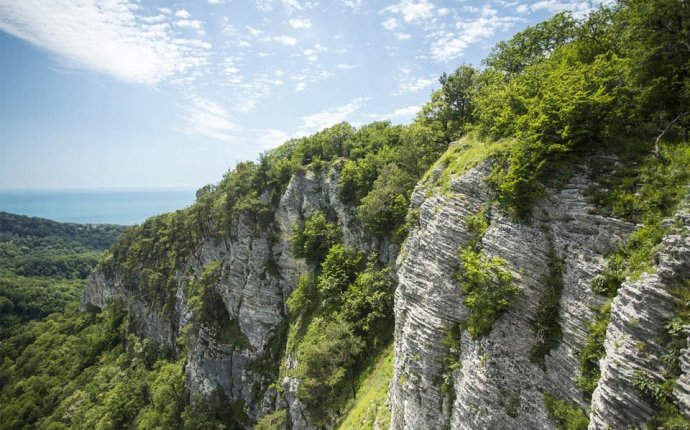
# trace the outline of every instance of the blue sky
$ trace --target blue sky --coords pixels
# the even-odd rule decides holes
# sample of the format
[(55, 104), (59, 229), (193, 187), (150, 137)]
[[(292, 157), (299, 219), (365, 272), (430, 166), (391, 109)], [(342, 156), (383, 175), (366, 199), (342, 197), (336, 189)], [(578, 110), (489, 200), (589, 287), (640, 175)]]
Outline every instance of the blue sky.
[(356, 126), (385, 118), (397, 123), (408, 123), (438, 85), (437, 77), (464, 63), (477, 65), (498, 41), (561, 10), (572, 10), (580, 17), (603, 0), (576, 1), (532, 0), (508, 1), (368, 0), (204, 0), (167, 2), (139, 0), (0, 0), (0, 188), (129, 188), (196, 187), (215, 182), (238, 161), (257, 159), (258, 154), (291, 138), (305, 135), (344, 120)]

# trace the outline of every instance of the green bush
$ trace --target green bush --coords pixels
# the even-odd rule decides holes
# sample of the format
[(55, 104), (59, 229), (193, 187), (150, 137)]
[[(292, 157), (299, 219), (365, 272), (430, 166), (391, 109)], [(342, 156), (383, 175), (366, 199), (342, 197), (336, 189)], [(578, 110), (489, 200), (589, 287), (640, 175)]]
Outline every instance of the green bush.
[(302, 226), (296, 225), (293, 229), (292, 241), (293, 251), (297, 257), (302, 257), (312, 264), (317, 265), (325, 258), (328, 251), (340, 238), (340, 231), (335, 223), (328, 220), (324, 212), (319, 211), (308, 217)]
[(597, 385), (601, 374), (599, 364), (599, 362), (605, 355), (604, 343), (607, 329), (610, 322), (611, 314), (611, 302), (610, 300), (598, 310), (593, 322), (589, 326), (588, 335), (582, 348), (579, 353), (579, 366), (580, 374), (576, 381), (577, 386), (583, 391), (585, 397), (589, 398), (593, 392)]
[(327, 419), (328, 411), (331, 406), (340, 402), (347, 396), (350, 391), (354, 391), (355, 375), (350, 369), (363, 347), (363, 341), (352, 333), (351, 327), (342, 319), (332, 319), (316, 318), (312, 323), (297, 350), (296, 356), (298, 365), (291, 373), (301, 382), (296, 395), (309, 407), (311, 421), (317, 425), (323, 425)]
[(321, 266), (321, 272), (318, 278), (317, 286), (322, 302), (323, 307), (328, 310), (334, 310), (340, 308), (345, 299), (344, 295), (347, 290), (349, 285), (353, 283), (357, 277), (358, 273), (363, 270), (366, 262), (364, 254), (353, 248), (347, 247), (341, 244), (336, 244), (330, 248), (324, 261)]
[(572, 405), (565, 401), (558, 399), (545, 391), (544, 396), (544, 401), (548, 415), (556, 423), (558, 430), (586, 430), (589, 424), (589, 420), (585, 412), (576, 405)]
[(404, 225), (409, 202), (408, 199), (415, 181), (411, 176), (396, 165), (392, 164), (384, 167), (374, 183), (372, 191), (363, 198), (360, 205), (357, 209), (357, 216), (367, 232), (377, 236), (386, 236), (395, 235), (399, 228)]
[(520, 291), (514, 282), (512, 273), (508, 270), (505, 260), (499, 257), (487, 257), (482, 251), (478, 251), (470, 246), (460, 252), (461, 269), (455, 276), (460, 283), (464, 303), (470, 311), (469, 319), (465, 323), (468, 332), (472, 338), (477, 339), (489, 334), (494, 323), (504, 311), (509, 308)]
[(253, 430), (289, 430), (288, 421), (288, 413), (286, 409), (281, 409), (266, 415), (259, 420)]

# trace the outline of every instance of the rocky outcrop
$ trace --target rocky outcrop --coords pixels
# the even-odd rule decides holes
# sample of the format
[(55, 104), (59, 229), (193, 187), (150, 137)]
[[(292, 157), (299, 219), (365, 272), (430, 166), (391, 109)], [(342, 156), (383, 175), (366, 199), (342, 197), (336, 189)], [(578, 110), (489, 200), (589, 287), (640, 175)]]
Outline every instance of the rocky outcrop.
[[(490, 167), (484, 163), (452, 181), (451, 192), (445, 195), (429, 190), (429, 185), (423, 184), (415, 192), (413, 200), (420, 210), (419, 227), (412, 232), (405, 244), (398, 260), (398, 286), (395, 296), (395, 364), (390, 396), (392, 407), (392, 429), (542, 429), (554, 427), (544, 408), (544, 391), (582, 407), (587, 407), (575, 385), (578, 369), (577, 353), (583, 345), (593, 313), (592, 308), (600, 305), (603, 300), (588, 288), (592, 279), (602, 270), (605, 258), (635, 227), (627, 223), (598, 215), (588, 206), (584, 192), (590, 184), (584, 171), (575, 174), (561, 190), (550, 195), (535, 208), (531, 223), (515, 223), (491, 205), (491, 193), (484, 181)], [(490, 225), (480, 242), (485, 254), (503, 258), (514, 276), (521, 292), (508, 311), (497, 320), (488, 336), (477, 340), (470, 338), (466, 331), (461, 334), (459, 351), (451, 352), (442, 340), (451, 326), (466, 321), (469, 313), (454, 274), (459, 268), (459, 250), (467, 246), (473, 237), (467, 224), (467, 216), (478, 213), (482, 207), (488, 207)], [(565, 263), (559, 314), (563, 335), (560, 344), (547, 355), (543, 366), (529, 361), (530, 351), (537, 340), (533, 325), (554, 255)], [(457, 352), (461, 366), (449, 369), (445, 358)]]
[[(593, 185), (584, 166), (577, 168), (564, 186), (547, 194), (534, 208), (530, 222), (517, 222), (493, 205), (494, 197), (485, 180), (491, 167), (488, 160), (453, 180), (445, 192), (434, 185), (441, 172), (437, 169), (412, 195), (412, 209), (419, 212), (419, 221), (402, 247), (367, 237), (355, 220), (355, 208), (340, 202), (337, 191), (338, 169), (294, 174), (281, 198), (270, 226), (258, 229), (255, 218), (245, 213), (233, 220), (232, 235), (222, 238), (202, 238), (198, 250), (176, 271), (174, 304), (144, 296), (112, 261), (105, 261), (92, 276), (82, 299), (82, 306), (102, 308), (112, 298), (120, 298), (130, 313), (130, 327), (138, 334), (180, 353), (178, 341), (184, 338), (186, 358), (185, 385), (192, 394), (207, 394), (220, 389), (230, 402), (239, 423), (247, 427), (267, 413), (286, 408), (292, 430), (311, 430), (307, 412), (297, 396), (298, 381), (285, 375), (278, 390), (271, 388), (281, 366), (288, 370), (296, 366), (296, 359), (285, 352), (286, 302), (301, 274), (316, 270), (291, 252), (292, 226), (322, 209), (337, 218), (345, 244), (367, 252), (376, 252), (384, 265), (397, 259), (395, 303), (394, 375), (390, 385), (391, 429), (546, 429), (555, 427), (544, 406), (545, 392), (591, 413), (591, 429), (624, 428), (630, 424), (643, 426), (654, 413), (653, 406), (634, 383), (635, 371), (642, 371), (655, 381), (664, 375), (664, 327), (678, 302), (669, 289), (690, 278), (690, 202), (669, 223), (675, 233), (665, 238), (655, 272), (624, 284), (612, 305), (611, 323), (606, 334), (606, 357), (601, 363), (602, 377), (590, 404), (575, 384), (579, 371), (578, 352), (583, 348), (594, 313), (607, 299), (591, 291), (592, 280), (603, 271), (606, 256), (622, 244), (636, 226), (601, 215), (587, 203), (586, 190)], [(503, 258), (520, 291), (507, 310), (497, 319), (488, 335), (476, 340), (463, 330), (452, 347), (447, 340), (453, 329), (467, 321), (470, 313), (455, 275), (460, 267), (459, 251), (478, 239), (468, 217), (485, 212), (489, 226), (479, 240), (483, 254)], [(219, 262), (219, 275), (212, 286), (228, 316), (219, 324), (202, 323), (191, 333), (186, 331), (192, 318), (186, 294), (190, 285), (210, 262)], [(546, 279), (553, 275), (555, 265), (562, 266), (557, 311), (562, 337), (541, 362), (531, 354), (543, 335), (534, 328), (544, 296), (551, 294)], [(690, 353), (687, 348), (680, 355), (681, 374), (674, 391), (681, 413), (690, 416)], [(282, 363), (275, 353), (276, 345), (283, 352)]]
[(102, 308), (111, 297), (122, 298), (133, 320), (132, 328), (138, 334), (174, 349), (178, 339), (191, 317), (185, 294), (187, 283), (198, 277), (208, 262), (220, 262), (220, 277), (213, 287), (223, 303), (229, 322), (223, 327), (203, 323), (197, 332), (187, 335), (185, 383), (192, 394), (207, 394), (217, 389), (221, 389), (230, 401), (247, 415), (247, 423), (255, 421), (264, 414), (287, 406), (296, 428), (307, 428), (302, 406), (296, 398), (296, 381), (286, 378), (284, 384), (286, 391), (284, 398), (267, 386), (274, 381), (265, 373), (276, 375), (281, 363), (267, 361), (265, 354), (273, 342), (279, 342), (285, 331), (286, 299), (296, 286), (299, 275), (315, 269), (293, 255), (290, 242), (293, 226), (319, 210), (328, 210), (338, 218), (344, 243), (368, 251), (378, 250), (384, 257), (395, 259), (398, 249), (385, 243), (371, 242), (355, 226), (354, 208), (342, 204), (337, 197), (337, 171), (309, 172), (294, 175), (281, 199), (271, 227), (264, 231), (258, 230), (251, 216), (240, 215), (234, 222), (233, 235), (220, 241), (207, 238), (183, 267), (177, 268), (177, 293), (174, 313), (165, 311), (155, 301), (141, 295), (135, 288), (127, 288), (121, 271), (114, 264), (106, 264), (93, 274), (82, 298), (82, 306)]
[[(663, 239), (662, 248), (656, 258), (655, 273), (644, 274), (639, 280), (625, 282), (612, 303), (611, 320), (607, 330), (605, 343), (606, 355), (601, 364), (601, 377), (592, 399), (590, 429), (643, 427), (658, 411), (638, 385), (641, 378), (657, 383), (664, 381), (667, 364), (662, 357), (669, 352), (666, 344), (668, 336), (665, 326), (674, 316), (679, 300), (672, 290), (682, 288), (689, 289), (690, 275), (690, 198), (686, 198), (685, 202), (672, 220), (665, 221), (674, 231)], [(681, 413), (690, 418), (690, 352), (686, 349), (681, 352), (681, 374), (674, 392)], [(690, 334), (690, 327), (685, 326), (685, 332)]]

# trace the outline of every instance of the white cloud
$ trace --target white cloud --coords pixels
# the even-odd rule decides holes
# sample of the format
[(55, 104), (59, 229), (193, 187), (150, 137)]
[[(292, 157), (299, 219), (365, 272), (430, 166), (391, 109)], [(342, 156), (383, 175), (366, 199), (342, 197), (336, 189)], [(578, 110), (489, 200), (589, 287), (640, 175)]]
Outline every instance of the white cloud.
[(297, 43), (297, 39), (293, 37), (284, 35), (280, 35), (282, 36), (276, 36), (272, 39), (286, 46), (295, 46)]
[(284, 81), (280, 79), (273, 79), (266, 74), (262, 73), (243, 80), (241, 84), (237, 85), (231, 85), (232, 91), (235, 95), (235, 102), (233, 109), (240, 112), (249, 112), (255, 109), (259, 102), (273, 93), (275, 87), (284, 86)]
[(302, 73), (297, 73), (290, 76), (291, 80), (296, 83), (295, 86), (295, 93), (300, 92), (306, 89), (307, 84), (311, 84), (327, 79), (333, 75), (333, 73), (326, 69), (317, 66), (316, 68), (308, 68), (302, 71)]
[(389, 19), (383, 22), (382, 24), (385, 29), (390, 31), (393, 30), (398, 27), (398, 26), (397, 22), (395, 18), (389, 18)]
[[(279, 0), (278, 2), (283, 6), (289, 14), (295, 10), (299, 10), (303, 9), (303, 7), (298, 0)], [(273, 0), (255, 0), (255, 4), (258, 9), (263, 12), (269, 12), (273, 10), (275, 1)]]
[(309, 61), (314, 62), (318, 60), (318, 54), (323, 53), (328, 51), (328, 49), (320, 44), (316, 44), (313, 48), (308, 48), (303, 50), (302, 52), (303, 54)]
[(191, 104), (187, 109), (187, 114), (185, 118), (187, 126), (179, 131), (189, 134), (197, 134), (228, 142), (236, 141), (236, 136), (229, 133), (240, 131), (239, 127), (229, 119), (228, 113), (217, 103), (207, 99), (198, 97), (193, 99)]
[(336, 65), (337, 69), (345, 70), (354, 69), (360, 67), (359, 65), (355, 65), (344, 63)]
[(496, 10), (486, 5), (481, 11), (479, 17), (464, 21), (458, 21), (455, 25), (457, 32), (442, 31), (435, 34), (435, 39), (431, 46), (431, 57), (435, 60), (444, 62), (452, 60), (462, 55), (466, 49), (472, 44), (491, 38), (497, 31), (506, 31), (520, 19), (508, 16), (503, 17), (499, 16)]
[(395, 96), (413, 92), (416, 92), (426, 88), (436, 83), (438, 80), (431, 78), (413, 78), (413, 79), (400, 82), (397, 89), (394, 93)]
[(262, 31), (251, 26), (246, 26), (246, 28), (249, 33), (252, 37), (256, 37), (260, 36), (263, 32)]
[(298, 0), (281, 0), (281, 2), (284, 8), (289, 12), (293, 11), (294, 10), (300, 10), (302, 9), (302, 5), (300, 4)]
[(223, 2), (223, 0), (208, 0), (208, 3), (214, 5), (218, 4), (222, 4)]
[(357, 98), (345, 105), (329, 109), (315, 114), (308, 115), (301, 117), (302, 124), (300, 128), (300, 134), (304, 134), (314, 132), (344, 121), (346, 121), (349, 116), (361, 108), (361, 106), (369, 99), (365, 98)]
[(290, 135), (284, 131), (276, 129), (266, 129), (262, 130), (255, 130), (254, 132), (255, 134), (252, 139), (252, 142), (257, 146), (263, 150), (268, 150), (277, 147), (282, 144), (289, 139), (290, 139)]
[(433, 17), (434, 4), (427, 0), (402, 0), (401, 2), (387, 7), (383, 10), (402, 15), (403, 20), (408, 23)]
[(189, 12), (183, 9), (178, 11), (175, 14), (175, 16), (179, 18), (186, 19), (190, 18), (191, 16)]
[(182, 28), (189, 28), (199, 30), (202, 28), (202, 22), (197, 20), (191, 20), (181, 19), (183, 20), (178, 20), (174, 22), (175, 26)]
[[(177, 79), (208, 63), (208, 54), (205, 47), (179, 43), (184, 39), (175, 34), (169, 24), (162, 22), (157, 18), (155, 23), (136, 14), (138, 6), (125, 0), (112, 0), (108, 2), (61, 0), (0, 1), (0, 29), (50, 52), (64, 60), (68, 66), (90, 69), (129, 82), (153, 85), (161, 81)], [(161, 9), (162, 14), (172, 11)]]
[(288, 20), (288, 22), (290, 26), (296, 29), (304, 29), (309, 28), (313, 25), (312, 24), (310, 20), (305, 18), (299, 19), (301, 18), (293, 18)]
[(400, 32), (394, 34), (397, 39), (402, 41), (411, 39), (412, 37), (412, 35), (408, 33), (404, 33)]
[(361, 7), (363, 3), (363, 0), (342, 0), (342, 4), (354, 10), (354, 11), (358, 11)]
[(273, 8), (273, 4), (272, 0), (255, 0), (256, 8), (263, 12), (268, 12), (272, 10)]
[(396, 109), (391, 112), (383, 114), (367, 114), (362, 116), (375, 121), (388, 120), (408, 120), (414, 117), (421, 108), (421, 106), (413, 105), (415, 106), (410, 106)]
[(529, 9), (533, 11), (546, 10), (552, 13), (560, 12), (565, 10), (573, 12), (573, 16), (579, 18), (587, 15), (598, 6), (603, 4), (610, 5), (615, 2), (612, 0), (594, 0), (574, 1), (566, 2), (554, 0), (542, 0), (534, 3), (529, 6)]

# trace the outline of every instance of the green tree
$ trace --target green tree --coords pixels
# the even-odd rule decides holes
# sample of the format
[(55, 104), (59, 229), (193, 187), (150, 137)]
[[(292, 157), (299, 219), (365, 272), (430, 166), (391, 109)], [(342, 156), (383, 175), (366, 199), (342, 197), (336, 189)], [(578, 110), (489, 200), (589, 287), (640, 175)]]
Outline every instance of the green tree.
[(308, 262), (315, 265), (321, 262), (330, 248), (340, 238), (340, 231), (336, 223), (328, 220), (324, 212), (318, 211), (306, 219), (303, 226), (297, 225), (293, 228), (292, 243), (294, 252), (296, 256), (306, 258)]
[(362, 350), (363, 341), (353, 334), (349, 325), (342, 319), (326, 319), (318, 317), (314, 320), (310, 326), (297, 351), (297, 367), (293, 370), (293, 374), (300, 382), (297, 395), (310, 408), (311, 418), (316, 424), (322, 424), (327, 418), (326, 412), (330, 404), (336, 402), (349, 391), (345, 390), (348, 374), (350, 374), (350, 382), (352, 391), (354, 396), (354, 374), (348, 370)]

